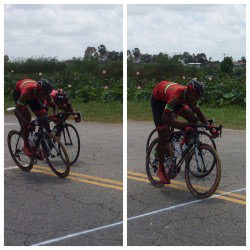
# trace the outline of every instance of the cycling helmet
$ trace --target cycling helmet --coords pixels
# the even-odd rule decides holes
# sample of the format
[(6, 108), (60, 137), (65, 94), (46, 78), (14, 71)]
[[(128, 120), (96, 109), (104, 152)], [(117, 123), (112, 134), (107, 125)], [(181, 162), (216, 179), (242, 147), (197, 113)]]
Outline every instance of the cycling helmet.
[(202, 83), (196, 80), (192, 80), (186, 85), (197, 92), (200, 96), (203, 95), (204, 91), (204, 88)]
[(46, 92), (50, 94), (51, 93), (53, 88), (52, 87), (50, 81), (46, 79), (40, 79), (38, 82), (38, 83)]
[(57, 92), (56, 97), (58, 101), (67, 101), (68, 99), (67, 94), (62, 90), (64, 89), (58, 89)]

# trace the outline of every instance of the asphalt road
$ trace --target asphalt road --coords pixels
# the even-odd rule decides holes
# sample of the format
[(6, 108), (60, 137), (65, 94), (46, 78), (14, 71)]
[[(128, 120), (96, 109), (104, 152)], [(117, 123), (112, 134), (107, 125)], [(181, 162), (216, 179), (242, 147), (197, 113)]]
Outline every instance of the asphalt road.
[(81, 152), (78, 161), (72, 166), (70, 174), (66, 179), (61, 179), (55, 176), (53, 172), (47, 168), (46, 162), (38, 162), (39, 167), (36, 167), (28, 173), (24, 172), (16, 167), (8, 151), (6, 139), (9, 131), (18, 128), (17, 121), (13, 116), (7, 115), (5, 118), (5, 136), (4, 207), (4, 245), (9, 246), (34, 245), (82, 246), (85, 245), (122, 245), (123, 241), (122, 228), (122, 132), (122, 125), (96, 123), (92, 122), (81, 122), (79, 125), (72, 122), (77, 128), (79, 132), (81, 140)]
[[(178, 177), (179, 184), (175, 186), (171, 185), (165, 186), (161, 188), (155, 188), (149, 183), (145, 174), (145, 146), (147, 137), (153, 128), (153, 123), (149, 122), (144, 122), (128, 121), (128, 232), (127, 239), (129, 247), (137, 245), (142, 246), (162, 245), (167, 246), (242, 246), (246, 245), (246, 146), (246, 135), (245, 131), (240, 131), (224, 129), (223, 131), (222, 138), (218, 138), (216, 142), (222, 165), (222, 178), (218, 189), (220, 193), (219, 196), (203, 200), (196, 199), (189, 191), (185, 190), (185, 182), (182, 171)], [(226, 192), (227, 194), (221, 195)]]

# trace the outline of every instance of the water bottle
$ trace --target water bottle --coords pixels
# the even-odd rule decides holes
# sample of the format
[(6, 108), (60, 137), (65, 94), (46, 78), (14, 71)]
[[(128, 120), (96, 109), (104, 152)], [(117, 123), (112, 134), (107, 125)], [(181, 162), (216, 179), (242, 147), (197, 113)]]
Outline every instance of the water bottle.
[(34, 148), (35, 144), (34, 135), (33, 133), (30, 133), (28, 138), (29, 142), (30, 148)]
[(180, 157), (182, 153), (180, 146), (180, 142), (176, 141), (174, 142), (175, 156), (176, 158)]
[(38, 133), (34, 133), (33, 139), (34, 143), (35, 144), (38, 138)]

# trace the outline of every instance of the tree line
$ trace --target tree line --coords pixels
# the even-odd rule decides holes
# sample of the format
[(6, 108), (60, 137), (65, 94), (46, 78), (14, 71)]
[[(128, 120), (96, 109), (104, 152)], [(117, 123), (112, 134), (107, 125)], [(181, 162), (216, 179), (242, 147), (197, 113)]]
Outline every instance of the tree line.
[[(178, 54), (176, 54), (172, 57), (165, 53), (159, 52), (161, 53), (151, 55), (151, 54), (146, 53), (146, 54), (141, 53), (140, 49), (139, 48), (135, 48), (131, 50), (127, 50), (127, 57), (129, 62), (142, 63), (159, 63), (164, 61), (170, 61), (173, 63), (182, 63), (186, 64), (191, 63), (212, 64), (217, 64), (221, 63), (217, 60), (213, 60), (210, 56), (209, 59), (205, 53), (190, 54), (189, 52), (185, 52)], [(246, 63), (246, 59), (243, 55), (237, 62), (239, 62)], [(228, 57), (229, 56), (224, 56), (224, 58)]]

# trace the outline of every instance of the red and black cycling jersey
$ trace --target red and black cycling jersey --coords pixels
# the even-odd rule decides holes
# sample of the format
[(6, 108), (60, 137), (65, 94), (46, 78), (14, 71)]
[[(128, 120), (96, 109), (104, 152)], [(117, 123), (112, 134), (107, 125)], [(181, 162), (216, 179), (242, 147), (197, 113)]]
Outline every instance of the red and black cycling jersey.
[(166, 104), (165, 106), (165, 110), (174, 111), (175, 107), (181, 104), (186, 104), (185, 97), (185, 95), (187, 87), (173, 82), (167, 81), (162, 81), (154, 87), (153, 91), (153, 95), (156, 100), (167, 103)]
[[(64, 99), (59, 101), (58, 96), (57, 98), (58, 90), (53, 90), (50, 95), (50, 100), (44, 99), (43, 104), (47, 107), (57, 108), (56, 107), (60, 110), (62, 110), (66, 112), (73, 112), (73, 109), (70, 103), (69, 102), (68, 98), (64, 98)], [(52, 101), (53, 99), (53, 103)]]
[(37, 99), (38, 83), (31, 79), (28, 78), (18, 81), (15, 87), (15, 91), (19, 94), (19, 98), (17, 101), (17, 103), (23, 105), (27, 105), (27, 101), (30, 100)]
[(21, 105), (27, 105), (28, 103), (28, 101), (35, 100), (42, 101), (43, 99), (40, 94), (41, 87), (35, 80), (27, 78), (26, 78), (17, 82), (16, 86), (15, 87), (15, 91), (17, 94), (18, 98), (17, 103)]

